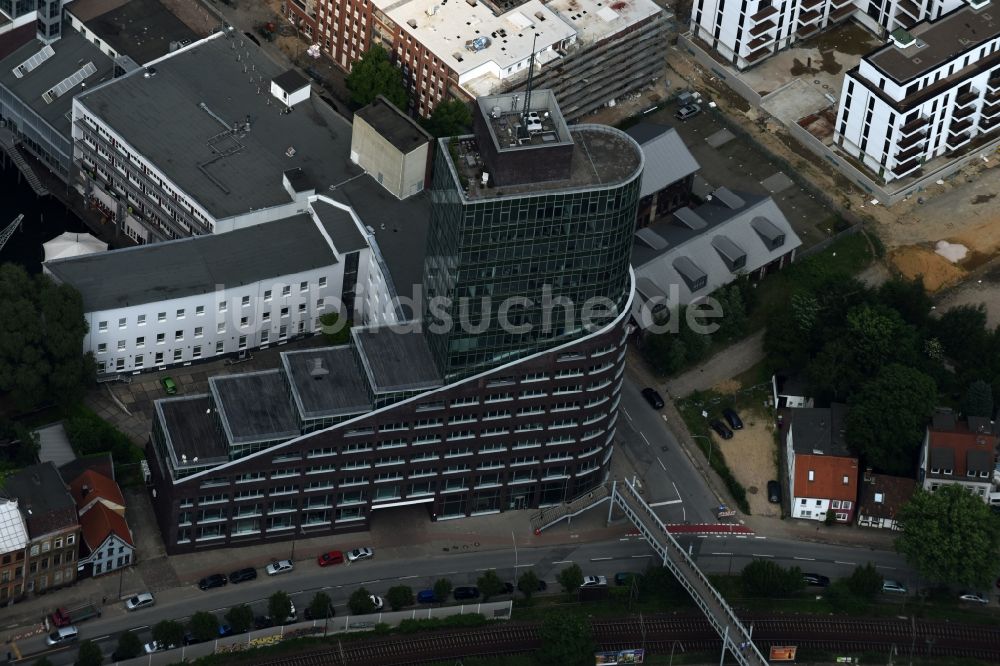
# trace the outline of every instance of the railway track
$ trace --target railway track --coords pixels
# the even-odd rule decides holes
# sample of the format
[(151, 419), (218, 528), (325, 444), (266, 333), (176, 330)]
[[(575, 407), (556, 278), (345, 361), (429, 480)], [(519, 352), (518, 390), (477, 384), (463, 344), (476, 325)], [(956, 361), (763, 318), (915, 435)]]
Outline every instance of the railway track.
[[(973, 658), (1000, 663), (1000, 627), (956, 625), (952, 623), (919, 620), (815, 618), (748, 616), (743, 621), (753, 625), (754, 642), (765, 652), (773, 645), (794, 645), (836, 653), (878, 652)], [(537, 623), (512, 622), (470, 630), (445, 631), (340, 642), (334, 646), (311, 650), (277, 659), (258, 662), (257, 666), (331, 666), (341, 664), (384, 666), (425, 663), (458, 657), (507, 655), (533, 651), (541, 646)], [(722, 642), (702, 616), (654, 616), (641, 618), (593, 621), (592, 627), (598, 650), (615, 650), (645, 646), (651, 653), (668, 653), (679, 641), (687, 651), (719, 650)]]

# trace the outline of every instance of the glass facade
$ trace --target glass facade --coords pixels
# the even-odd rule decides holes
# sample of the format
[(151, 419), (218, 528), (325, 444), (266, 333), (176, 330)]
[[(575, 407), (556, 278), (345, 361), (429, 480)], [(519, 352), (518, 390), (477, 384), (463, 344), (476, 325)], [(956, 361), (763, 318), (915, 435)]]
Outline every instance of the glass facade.
[[(521, 195), (466, 198), (450, 167), (451, 153), (438, 146), (431, 192), (433, 202), (424, 275), (425, 302), (424, 317), (429, 343), (442, 374), (451, 380), (501, 362), (508, 362), (565, 341), (582, 331), (585, 307), (591, 299), (602, 298), (620, 310), (628, 296), (628, 267), (637, 209), (641, 170), (609, 186), (562, 188), (558, 184)], [(589, 317), (594, 326), (607, 323), (613, 316), (606, 307)], [(510, 325), (503, 327), (501, 314)]]
[(0, 12), (12, 19), (16, 18), (22, 15), (36, 10), (36, 0), (0, 0)]

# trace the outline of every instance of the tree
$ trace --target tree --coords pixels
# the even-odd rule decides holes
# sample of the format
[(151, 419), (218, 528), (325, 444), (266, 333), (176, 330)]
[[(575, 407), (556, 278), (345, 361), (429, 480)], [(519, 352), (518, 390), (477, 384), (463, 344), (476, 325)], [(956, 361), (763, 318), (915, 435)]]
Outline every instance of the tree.
[(539, 579), (532, 569), (528, 569), (518, 577), (517, 588), (523, 594), (526, 599), (530, 599), (533, 594), (538, 591), (539, 583)]
[(846, 339), (854, 350), (854, 362), (856, 367), (869, 376), (874, 376), (882, 366), (891, 360), (902, 361), (907, 354), (913, 351), (913, 330), (903, 321), (898, 312), (883, 306), (862, 305), (849, 311), (847, 315), (847, 324)]
[(662, 566), (649, 566), (646, 571), (638, 580), (638, 585), (640, 598), (645, 601), (656, 599), (661, 600), (687, 596), (687, 592), (668, 569)]
[(445, 578), (440, 578), (434, 584), (433, 589), (435, 597), (439, 602), (443, 602), (447, 601), (451, 593), (453, 586), (450, 580)]
[(732, 340), (743, 336), (746, 331), (747, 319), (747, 314), (742, 292), (738, 284), (733, 284), (719, 290), (712, 295), (719, 302), (724, 316), (719, 321), (720, 327), (716, 335), (725, 340)]
[(308, 607), (310, 615), (315, 619), (325, 619), (334, 615), (332, 607), (332, 599), (325, 593), (320, 591), (315, 594)]
[(750, 596), (761, 597), (783, 597), (802, 590), (805, 585), (801, 570), (797, 567), (786, 569), (770, 560), (760, 559), (755, 559), (745, 566), (741, 573), (741, 582), (745, 593)]
[(1000, 572), (1000, 561), (996, 556), (1000, 543), (1000, 519), (981, 498), (957, 484), (944, 484), (933, 492), (919, 490), (899, 512), (898, 519), (902, 526), (902, 535), (897, 538), (895, 544), (897, 551), (905, 556), (909, 564), (917, 569), (923, 578), (937, 583), (976, 587), (990, 585)]
[(897, 364), (891, 364), (881, 369), (875, 378), (866, 383), (858, 394), (850, 399), (850, 409), (847, 416), (846, 431), (848, 444), (865, 459), (863, 463), (887, 474), (908, 475), (914, 467), (916, 454), (922, 442), (927, 418), (931, 415), (937, 400), (937, 389), (933, 378), (915, 369)]
[(847, 587), (854, 595), (867, 600), (872, 600), (882, 589), (883, 581), (883, 577), (876, 569), (872, 562), (862, 566), (857, 566), (850, 576), (845, 581)]
[(292, 611), (292, 603), (288, 594), (282, 591), (276, 591), (268, 598), (268, 608), (269, 614), (276, 624), (283, 624), (291, 617)]
[(99, 646), (91, 640), (86, 640), (80, 643), (78, 655), (74, 666), (99, 666), (104, 662), (103, 654)]
[(192, 615), (189, 623), (190, 631), (199, 642), (211, 640), (218, 637), (219, 624), (218, 619), (213, 613), (202, 611), (198, 611)]
[(374, 45), (355, 62), (346, 80), (347, 87), (351, 94), (351, 101), (358, 106), (364, 106), (373, 102), (378, 95), (382, 95), (400, 110), (405, 112), (409, 105), (408, 95), (403, 82), (403, 74), (390, 60), (385, 50), (380, 46)]
[(967, 416), (976, 416), (991, 419), (994, 413), (993, 390), (990, 384), (981, 380), (975, 380), (968, 388), (963, 403), (963, 413)]
[(468, 104), (459, 100), (449, 99), (437, 104), (430, 118), (423, 123), (426, 130), (436, 138), (458, 136), (468, 133), (471, 128), (472, 118)]
[(254, 620), (253, 610), (248, 606), (244, 604), (240, 604), (229, 609), (225, 615), (225, 619), (235, 633), (243, 633), (249, 630), (253, 626)]
[(352, 326), (351, 320), (347, 319), (342, 319), (338, 313), (334, 312), (328, 312), (320, 316), (321, 330), (325, 342), (332, 346), (349, 344), (350, 338), (350, 330)]
[(152, 627), (152, 634), (153, 640), (165, 646), (178, 646), (183, 642), (184, 628), (182, 624), (173, 620), (162, 620)]
[(44, 274), (32, 277), (20, 266), (8, 263), (0, 266), (0, 393), (10, 392), (17, 408), (26, 411), (53, 402), (65, 407), (81, 401), (87, 383), (94, 377), (93, 355), (82, 353), (82, 343), (87, 330), (81, 295), (68, 285), (57, 284)]
[(539, 637), (541, 641), (541, 647), (537, 653), (539, 664), (558, 664), (566, 666), (581, 666), (593, 664), (595, 647), (590, 625), (585, 619), (571, 613), (554, 613), (546, 617), (539, 629)]
[(415, 602), (413, 591), (409, 586), (401, 585), (392, 587), (387, 591), (386, 599), (393, 611), (397, 611), (404, 607), (413, 605)]
[(366, 588), (360, 587), (351, 594), (348, 601), (348, 606), (352, 614), (357, 615), (372, 614), (375, 610), (375, 605), (370, 598), (371, 594)]
[(113, 656), (114, 661), (120, 661), (130, 659), (139, 656), (143, 654), (143, 647), (142, 642), (136, 634), (132, 631), (126, 631), (119, 635), (118, 643)]
[(500, 579), (495, 570), (491, 569), (483, 573), (477, 580), (477, 585), (483, 597), (484, 602), (489, 600), (489, 598), (502, 593), (505, 588), (504, 582)]
[(557, 580), (566, 593), (573, 593), (583, 584), (583, 574), (581, 568), (575, 563), (561, 570), (557, 576)]
[(53, 666), (52, 662), (46, 657), (42, 657), (41, 659), (36, 660), (33, 664), (33, 666)]
[(899, 313), (903, 320), (909, 324), (918, 328), (923, 328), (928, 322), (933, 303), (926, 291), (922, 277), (911, 280), (899, 277), (894, 277), (882, 284), (878, 290), (877, 297), (880, 302)]

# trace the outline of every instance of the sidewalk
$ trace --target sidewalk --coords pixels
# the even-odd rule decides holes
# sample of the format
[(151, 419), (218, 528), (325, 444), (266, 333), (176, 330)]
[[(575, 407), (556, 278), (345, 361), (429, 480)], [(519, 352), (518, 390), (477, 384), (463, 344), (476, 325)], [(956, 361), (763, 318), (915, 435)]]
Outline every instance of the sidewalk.
[(676, 377), (666, 381), (666, 388), (674, 397), (685, 397), (695, 391), (707, 390), (746, 371), (764, 359), (763, 343), (764, 331), (762, 330), (720, 351), (694, 368)]

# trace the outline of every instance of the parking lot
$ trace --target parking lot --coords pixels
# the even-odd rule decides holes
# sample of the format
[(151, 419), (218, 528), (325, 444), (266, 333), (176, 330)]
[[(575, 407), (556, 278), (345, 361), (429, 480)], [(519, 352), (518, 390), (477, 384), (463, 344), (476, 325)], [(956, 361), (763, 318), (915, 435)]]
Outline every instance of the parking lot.
[[(674, 116), (679, 105), (675, 102), (668, 103), (665, 107), (644, 117), (643, 121), (671, 125), (676, 129), (701, 167), (699, 175), (711, 188), (725, 186), (734, 191), (760, 195), (771, 195), (803, 241), (803, 249), (822, 241), (834, 232), (835, 215), (810, 191), (804, 189), (783, 172), (783, 167), (745, 138), (730, 130), (719, 112), (709, 107), (708, 98), (700, 101), (701, 113), (685, 121), (679, 121)], [(696, 193), (699, 182), (696, 177)]]

